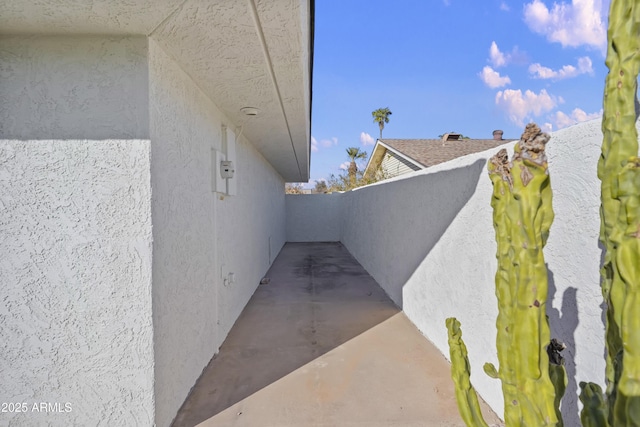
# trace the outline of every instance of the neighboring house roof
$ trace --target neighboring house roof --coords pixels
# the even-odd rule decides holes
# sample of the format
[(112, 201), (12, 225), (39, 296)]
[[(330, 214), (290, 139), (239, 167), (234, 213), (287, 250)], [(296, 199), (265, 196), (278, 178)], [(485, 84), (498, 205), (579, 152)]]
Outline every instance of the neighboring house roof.
[(487, 150), (505, 144), (511, 140), (505, 139), (461, 139), (453, 140), (433, 139), (383, 139), (377, 141), (364, 173), (368, 177), (378, 169), (387, 151), (390, 151), (403, 158), (422, 169), (426, 168), (460, 157), (470, 154)]

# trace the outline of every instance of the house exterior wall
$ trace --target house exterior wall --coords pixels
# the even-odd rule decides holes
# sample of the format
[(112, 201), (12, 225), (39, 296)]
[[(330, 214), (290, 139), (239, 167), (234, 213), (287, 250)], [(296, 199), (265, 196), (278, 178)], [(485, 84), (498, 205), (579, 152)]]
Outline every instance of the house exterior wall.
[[(484, 375), (482, 365), (486, 362), (497, 363), (495, 345), (497, 306), (494, 292), (494, 276), (497, 268), (491, 205), (492, 186), (486, 170), (486, 160), (502, 147), (474, 154), (417, 172), (342, 194), (341, 206), (326, 205), (312, 209), (294, 208), (304, 211), (309, 225), (331, 214), (331, 208), (342, 209), (341, 241), (425, 335), (448, 357), (448, 349), (445, 319), (454, 315), (461, 321), (472, 367), (472, 382), (484, 399), (501, 415), (503, 406), (500, 383)], [(599, 119), (553, 133), (548, 149), (555, 218), (545, 252), (550, 281), (550, 298), (547, 309), (553, 336), (568, 344), (564, 353), (569, 382), (563, 403), (563, 412), (566, 425), (579, 425), (577, 387), (580, 380), (604, 384), (604, 337), (599, 280), (600, 249), (598, 245), (600, 184), (595, 173), (602, 139)], [(513, 154), (513, 142), (503, 145)]]
[[(148, 140), (0, 140), (0, 203), (3, 207), (0, 223), (0, 239), (3, 243), (0, 261), (0, 333), (3, 343), (0, 360), (0, 395), (2, 402), (25, 403), (26, 413), (0, 412), (0, 424), (16, 426), (50, 425), (94, 425), (101, 422), (111, 425), (151, 425), (153, 421), (153, 334), (151, 318), (151, 220)], [(40, 412), (33, 404), (52, 403), (54, 412)]]
[(420, 170), (420, 168), (403, 158), (399, 156), (395, 153), (391, 151), (387, 150), (380, 165), (380, 167), (383, 172), (385, 177), (390, 178), (394, 177), (415, 171)]
[[(216, 215), (218, 222), (216, 232), (218, 245), (217, 274), (228, 279), (219, 290), (218, 295), (220, 344), (225, 338), (286, 241), (286, 216), (284, 186), (284, 180), (258, 151), (243, 136), (236, 144), (237, 158), (236, 167), (237, 195), (218, 197)], [(229, 284), (229, 273), (233, 273), (234, 281)]]
[[(169, 425), (193, 385), (224, 339), (285, 241), (284, 180), (242, 135), (235, 141), (237, 196), (223, 196), (212, 191), (212, 149), (223, 151), (223, 124), (231, 128), (229, 120), (155, 40), (142, 37), (0, 37), (0, 207), (0, 238), (7, 246), (0, 258), (0, 335), (6, 343), (0, 351), (0, 394), (6, 402), (28, 403), (28, 413), (0, 413), (0, 424), (21, 425)], [(62, 413), (34, 413), (32, 404), (44, 402)], [(225, 283), (229, 273), (234, 273), (233, 283)]]
[(148, 74), (146, 62), (147, 41), (145, 37), (94, 37), (44, 36), (18, 37), (0, 36), (0, 71), (2, 78), (0, 85), (0, 138), (25, 140), (34, 139), (148, 139)]
[(286, 194), (286, 214), (287, 242), (310, 242), (341, 241), (342, 211), (342, 200), (343, 194), (337, 193), (330, 194), (312, 194), (308, 195)]
[[(0, 262), (0, 334), (3, 342), (0, 359), (0, 394), (3, 402), (25, 403), (26, 413), (0, 412), (1, 425), (93, 425), (99, 421), (111, 425), (153, 424), (153, 334), (151, 318), (151, 265), (150, 146), (146, 130), (144, 96), (147, 90), (146, 40), (139, 38), (57, 37), (0, 37), (0, 207), (0, 238), (3, 247)], [(122, 108), (116, 101), (125, 92), (130, 92)], [(49, 404), (45, 413), (39, 410), (41, 403)]]
[[(149, 42), (151, 153), (152, 206), (154, 231), (153, 260), (153, 317), (155, 336), (155, 386), (156, 422), (158, 426), (168, 426), (203, 370), (219, 347), (283, 244), (285, 236), (284, 182), (267, 161), (242, 136), (235, 142), (237, 195), (228, 197), (212, 191), (211, 175), (218, 171), (212, 159), (212, 150), (223, 151), (223, 125), (228, 123), (227, 118), (179, 66), (152, 38)], [(229, 273), (234, 273), (234, 283), (229, 283)]]
[(215, 199), (211, 187), (211, 148), (221, 148), (221, 115), (213, 104), (180, 68), (154, 41), (150, 39), (149, 49), (152, 213), (154, 237), (153, 248), (153, 316), (154, 331), (156, 424), (161, 427), (169, 425), (199, 375), (219, 346), (217, 320), (218, 314), (216, 289), (221, 285), (215, 274)]

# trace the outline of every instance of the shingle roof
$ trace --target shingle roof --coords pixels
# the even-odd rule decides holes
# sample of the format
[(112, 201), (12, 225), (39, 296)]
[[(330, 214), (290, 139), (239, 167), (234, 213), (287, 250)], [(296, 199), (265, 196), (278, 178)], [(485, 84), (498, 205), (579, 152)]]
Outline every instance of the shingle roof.
[(442, 141), (442, 139), (382, 139), (381, 142), (406, 156), (427, 167), (432, 166), (466, 155), (487, 150), (507, 143), (512, 140), (476, 139), (466, 139), (447, 141)]

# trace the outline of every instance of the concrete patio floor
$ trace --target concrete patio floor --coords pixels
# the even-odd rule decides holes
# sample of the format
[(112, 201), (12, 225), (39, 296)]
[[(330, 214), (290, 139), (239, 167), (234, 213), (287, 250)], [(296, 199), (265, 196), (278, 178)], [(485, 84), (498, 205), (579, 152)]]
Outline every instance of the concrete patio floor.
[[(299, 427), (350, 426), (384, 427), (389, 426), (465, 426), (458, 414), (448, 363), (441, 353), (425, 338), (387, 296), (375, 281), (340, 243), (286, 243), (268, 273), (270, 284), (259, 286), (217, 354), (205, 370), (175, 419), (174, 427), (213, 426)], [(501, 424), (483, 401), (483, 411), (489, 424)]]

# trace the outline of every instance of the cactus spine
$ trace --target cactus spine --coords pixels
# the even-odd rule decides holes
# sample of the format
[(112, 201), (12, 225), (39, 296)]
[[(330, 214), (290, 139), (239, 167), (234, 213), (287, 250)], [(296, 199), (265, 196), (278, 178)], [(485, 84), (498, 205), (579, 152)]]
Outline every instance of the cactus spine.
[(636, 121), (635, 101), (637, 94), (637, 79), (640, 68), (640, 5), (635, 1), (613, 0), (610, 7), (606, 64), (610, 71), (605, 81), (602, 153), (598, 165), (598, 176), (601, 180), (601, 226), (600, 239), (605, 248), (605, 257), (602, 271), (602, 293), (607, 304), (606, 323), (607, 358), (606, 375), (607, 385), (606, 400), (595, 397), (601, 390), (594, 384), (581, 383), (582, 392), (580, 398), (585, 404), (581, 417), (585, 425), (594, 417), (600, 418), (606, 412), (608, 424), (614, 426), (640, 426), (640, 160), (638, 156), (638, 137), (635, 125)]
[[(546, 318), (546, 303), (548, 287), (547, 272), (542, 250), (546, 243), (553, 218), (551, 203), (552, 198), (544, 145), (549, 141), (549, 135), (542, 133), (537, 125), (529, 123), (515, 149), (514, 160), (510, 163), (505, 149), (489, 160), (489, 175), (493, 184), (492, 204), (497, 245), (498, 270), (496, 274), (496, 292), (499, 310), (497, 322), (497, 339), (499, 370), (490, 364), (485, 365), (485, 372), (501, 380), (505, 404), (505, 421), (508, 426), (561, 426), (556, 389), (563, 392), (565, 385), (564, 367), (560, 366), (554, 367), (552, 372), (555, 384), (550, 375), (549, 357), (546, 350), (551, 341), (548, 322)], [(456, 375), (468, 367), (453, 358), (452, 346), (452, 372)], [(462, 413), (466, 409), (468, 398), (462, 402), (458, 391), (458, 403)], [(457, 320), (448, 318), (447, 325), (456, 324)], [(469, 423), (465, 420), (470, 427), (480, 424)], [(450, 343), (452, 334), (450, 327)]]

